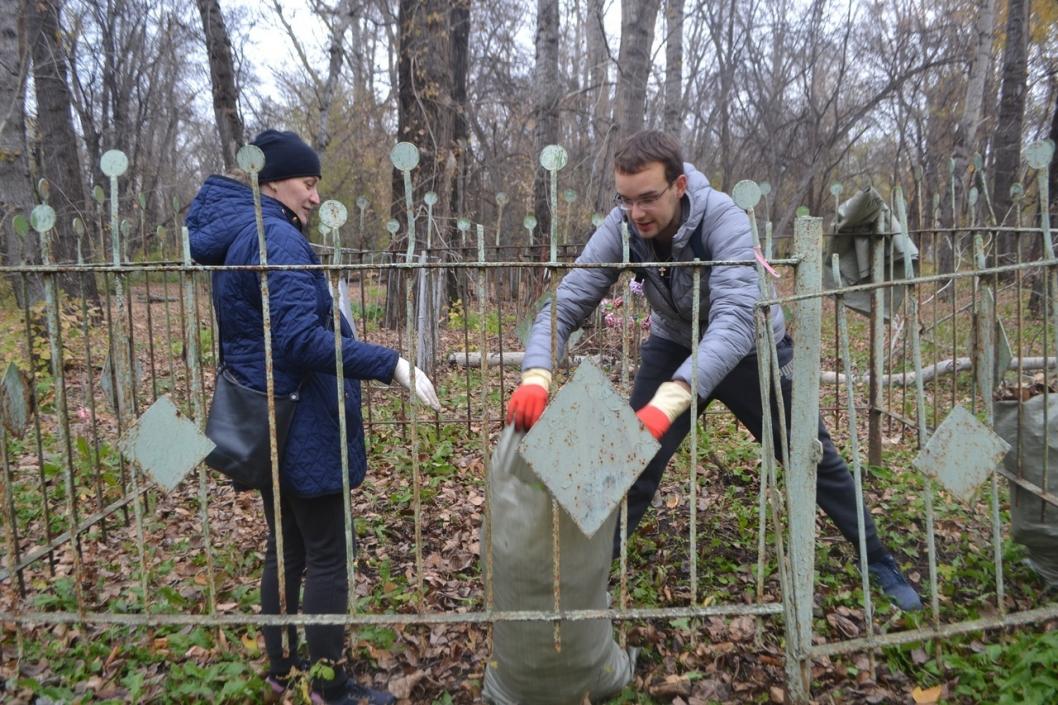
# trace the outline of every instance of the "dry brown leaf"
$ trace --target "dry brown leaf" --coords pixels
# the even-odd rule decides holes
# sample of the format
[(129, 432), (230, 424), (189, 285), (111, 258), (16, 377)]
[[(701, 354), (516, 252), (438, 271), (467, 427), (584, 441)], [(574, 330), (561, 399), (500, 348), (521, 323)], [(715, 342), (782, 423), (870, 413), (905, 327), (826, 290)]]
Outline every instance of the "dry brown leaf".
[(941, 696), (943, 691), (943, 686), (937, 686), (924, 690), (916, 686), (912, 691), (912, 696), (916, 704), (921, 705), (933, 705), (939, 702)]
[(388, 684), (387, 688), (394, 696), (400, 700), (406, 700), (410, 698), (411, 692), (417, 683), (427, 676), (426, 671), (418, 670), (404, 676), (390, 680)]
[(785, 702), (785, 694), (783, 688), (776, 686), (771, 686), (769, 689), (769, 695), (772, 703), (781, 704)]

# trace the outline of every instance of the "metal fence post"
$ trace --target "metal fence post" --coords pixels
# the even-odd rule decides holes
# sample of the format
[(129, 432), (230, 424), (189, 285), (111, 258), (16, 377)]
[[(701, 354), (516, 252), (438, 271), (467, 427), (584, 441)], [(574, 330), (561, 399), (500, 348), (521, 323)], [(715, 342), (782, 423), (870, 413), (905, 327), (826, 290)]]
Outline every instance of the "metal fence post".
[[(792, 613), (786, 615), (787, 686), (793, 703), (808, 703), (812, 673), (808, 653), (811, 644), (814, 579), (816, 473), (822, 450), (818, 438), (819, 408), (819, 365), (821, 345), (821, 324), (822, 302), (818, 295), (795, 302), (791, 310), (791, 325), (798, 332), (794, 344), (794, 368), (792, 386), (789, 466), (785, 472), (789, 530), (789, 556), (791, 573)], [(795, 278), (795, 295), (819, 294), (822, 282), (822, 219), (817, 217), (800, 217), (795, 222), (793, 255), (798, 261)]]

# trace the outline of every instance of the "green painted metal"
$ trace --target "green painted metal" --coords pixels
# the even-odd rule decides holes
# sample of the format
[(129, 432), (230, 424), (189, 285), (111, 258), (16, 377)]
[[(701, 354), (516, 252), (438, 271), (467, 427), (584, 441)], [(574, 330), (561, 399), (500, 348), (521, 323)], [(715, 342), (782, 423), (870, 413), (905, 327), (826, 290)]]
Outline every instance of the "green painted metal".
[(420, 157), (417, 147), (409, 142), (401, 142), (394, 146), (390, 154), (391, 164), (402, 173), (407, 224), (408, 242), (406, 254), (406, 259), (409, 263), (413, 261), (416, 242), (415, 216), (413, 202), (413, 190), (411, 176), (411, 171), (418, 165)]
[[(789, 557), (791, 565), (793, 610), (787, 617), (787, 675), (793, 703), (807, 702), (810, 690), (811, 674), (808, 652), (812, 642), (812, 617), (814, 586), (816, 467), (822, 454), (818, 436), (819, 410), (819, 370), (822, 300), (816, 297), (799, 301), (792, 309), (791, 323), (801, 334), (794, 339), (794, 349), (790, 434), (790, 461), (787, 465), (786, 482), (786, 502), (789, 519)], [(794, 253), (800, 260), (795, 277), (795, 290), (802, 294), (820, 292), (822, 284), (822, 218), (802, 217), (795, 220)]]
[(564, 168), (568, 161), (568, 155), (565, 149), (558, 145), (548, 145), (542, 151), (540, 157), (540, 165), (549, 172), (549, 194), (548, 205), (551, 212), (549, 220), (550, 224), (550, 235), (549, 239), (550, 251), (550, 262), (557, 262), (558, 228), (558, 220), (559, 216), (557, 179), (558, 171)]
[(634, 415), (626, 398), (615, 390), (607, 377), (597, 366), (586, 360), (580, 364), (570, 381), (557, 392), (540, 419), (526, 435), (520, 445), (522, 455), (562, 508), (587, 537), (591, 538), (618, 506), (622, 498), (660, 446)]
[[(845, 375), (845, 394), (849, 440), (849, 451), (856, 490), (856, 503), (859, 563), (862, 590), (864, 597), (864, 618), (868, 639), (872, 638), (875, 630), (873, 604), (870, 590), (865, 527), (861, 456), (853, 380), (853, 363), (850, 351), (846, 308), (839, 293), (835, 300), (835, 307), (840, 345), (840, 353)], [(831, 263), (834, 280), (840, 280), (840, 256), (834, 252)], [(875, 660), (873, 650), (869, 655), (871, 676), (875, 678)]]
[(214, 443), (202, 433), (194, 422), (183, 416), (167, 394), (155, 401), (125, 433), (119, 443), (119, 447), (128, 459), (135, 461), (161, 486), (168, 491), (173, 491), (215, 447)]

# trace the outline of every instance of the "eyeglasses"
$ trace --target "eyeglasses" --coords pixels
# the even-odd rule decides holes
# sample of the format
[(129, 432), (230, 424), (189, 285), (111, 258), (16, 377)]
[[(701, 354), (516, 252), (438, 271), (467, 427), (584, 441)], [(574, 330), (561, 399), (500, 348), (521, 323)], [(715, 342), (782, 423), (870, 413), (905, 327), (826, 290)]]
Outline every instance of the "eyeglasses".
[(630, 198), (619, 194), (615, 194), (614, 199), (614, 204), (624, 212), (629, 212), (636, 205), (643, 209), (649, 209), (653, 207), (665, 192), (672, 188), (675, 182), (670, 182), (666, 188), (659, 192), (651, 193), (635, 198)]

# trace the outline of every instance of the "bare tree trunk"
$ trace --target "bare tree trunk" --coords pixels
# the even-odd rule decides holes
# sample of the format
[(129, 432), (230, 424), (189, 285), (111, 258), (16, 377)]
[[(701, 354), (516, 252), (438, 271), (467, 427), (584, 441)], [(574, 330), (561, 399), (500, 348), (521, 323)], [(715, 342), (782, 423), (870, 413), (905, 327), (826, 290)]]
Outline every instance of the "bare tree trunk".
[[(1000, 102), (995, 134), (995, 179), (992, 199), (997, 218), (1001, 223), (1007, 221), (1007, 213), (1012, 202), (1010, 188), (1016, 178), (1019, 165), (1027, 76), (1027, 21), (1029, 0), (1009, 0)], [(1003, 234), (999, 237), (997, 250), (1002, 264), (1015, 261), (1017, 235)]]
[[(29, 65), (28, 51), (25, 45), (19, 0), (0, 0), (0, 225), (5, 235), (4, 264), (11, 266), (35, 263), (39, 255), (33, 238), (21, 239), (12, 226), (12, 219), (19, 213), (26, 214), (34, 206), (25, 138), (25, 81)], [(43, 298), (43, 289), (39, 277), (28, 277), (28, 303), (23, 295), (22, 276), (12, 275), (10, 282), (19, 306), (35, 303)]]
[(559, 0), (537, 0), (537, 20), (535, 42), (535, 63), (533, 95), (535, 125), (534, 134), (534, 150), (531, 163), (534, 175), (534, 211), (543, 237), (549, 237), (552, 218), (557, 216), (557, 205), (548, 201), (548, 173), (539, 166), (539, 156), (544, 147), (557, 142), (559, 131), (558, 105), (562, 93), (559, 78)]
[(603, 189), (611, 177), (605, 172), (611, 136), (611, 110), (609, 70), (611, 59), (604, 28), (604, 0), (587, 0), (585, 19), (586, 26), (587, 52), (589, 67), (589, 81), (592, 88), (591, 131), (594, 142), (591, 182), (587, 199), (598, 210), (603, 210), (607, 204), (608, 192)]
[(335, 11), (336, 17), (331, 18), (331, 33), (328, 51), (328, 72), (321, 90), (318, 120), (314, 143), (315, 150), (322, 153), (330, 143), (330, 116), (335, 93), (345, 60), (344, 37), (349, 28), (358, 18), (350, 0), (341, 0)]
[(195, 0), (201, 16), (210, 70), (214, 111), (221, 143), (225, 169), (231, 169), (236, 165), (235, 154), (244, 141), (244, 125), (238, 109), (238, 93), (235, 84), (235, 75), (232, 48), (218, 0)]
[[(398, 140), (414, 143), (420, 151), (420, 160), (414, 176), (420, 192), (433, 191), (439, 196), (433, 212), (436, 222), (448, 224), (451, 201), (451, 186), (453, 170), (450, 164), (453, 127), (451, 36), (449, 4), (440, 0), (400, 0), (398, 20)], [(391, 277), (388, 286), (383, 324), (391, 328), (400, 326), (405, 321), (405, 302), (403, 276)], [(403, 224), (404, 238), (395, 238), (389, 248), (399, 259), (407, 248), (406, 234), (405, 191), (402, 172), (393, 169), (393, 217)], [(416, 226), (417, 241), (425, 241), (422, 227)], [(450, 243), (450, 231), (443, 236)]]
[(618, 71), (615, 118), (619, 137), (626, 137), (641, 129), (644, 124), (646, 86), (649, 75), (654, 28), (660, 0), (622, 0), (622, 18), (621, 43), (617, 65)]
[(602, 149), (603, 160), (600, 164), (598, 197), (596, 203), (598, 210), (605, 210), (609, 204), (607, 196), (612, 189), (613, 181), (612, 172), (613, 158), (617, 142), (643, 128), (645, 113), (646, 84), (649, 77), (651, 54), (655, 26), (660, 0), (622, 0), (622, 22), (620, 47), (617, 63), (617, 81), (613, 122)]
[(964, 104), (963, 114), (959, 124), (960, 138), (960, 145), (965, 151), (966, 156), (972, 155), (977, 145), (976, 137), (978, 128), (981, 122), (982, 108), (986, 81), (992, 65), (991, 48), (993, 44), (995, 17), (995, 0), (980, 0), (975, 33), (974, 54)]
[[(37, 124), (41, 173), (50, 183), (50, 205), (55, 209), (56, 217), (54, 254), (57, 262), (74, 262), (76, 257), (76, 239), (72, 227), (73, 218), (79, 216), (87, 220), (87, 201), (81, 174), (76, 136), (72, 120), (72, 101), (67, 81), (68, 71), (65, 54), (61, 42), (61, 0), (35, 0), (27, 3), (27, 37), (31, 50), (37, 110)], [(64, 276), (59, 280), (63, 290), (72, 295), (80, 296), (81, 286), (76, 276)], [(94, 278), (85, 278), (87, 294), (95, 297)]]
[(666, 0), (665, 12), (666, 26), (666, 57), (664, 95), (665, 99), (663, 125), (665, 131), (679, 139), (684, 116), (682, 92), (684, 0)]

